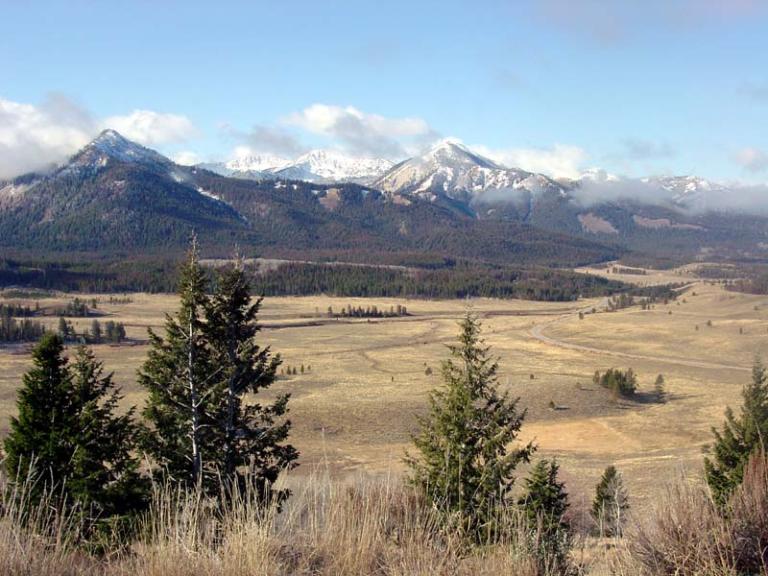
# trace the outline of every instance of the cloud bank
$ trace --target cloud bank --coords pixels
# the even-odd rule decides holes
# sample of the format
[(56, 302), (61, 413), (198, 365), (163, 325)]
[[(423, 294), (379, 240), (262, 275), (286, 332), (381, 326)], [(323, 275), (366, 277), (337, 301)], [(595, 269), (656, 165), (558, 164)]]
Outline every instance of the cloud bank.
[(584, 169), (584, 164), (588, 157), (586, 151), (579, 147), (570, 145), (556, 144), (549, 148), (525, 148), (493, 149), (482, 146), (473, 146), (472, 148), (481, 154), (507, 167), (519, 168), (527, 171), (542, 173), (554, 178), (567, 178), (574, 179), (579, 177)]

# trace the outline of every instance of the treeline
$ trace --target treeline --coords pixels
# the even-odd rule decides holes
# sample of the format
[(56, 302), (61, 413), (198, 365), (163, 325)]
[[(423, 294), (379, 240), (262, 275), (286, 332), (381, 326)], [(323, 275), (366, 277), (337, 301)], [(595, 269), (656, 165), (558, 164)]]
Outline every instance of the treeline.
[(329, 265), (309, 263), (288, 263), (254, 276), (254, 292), (268, 296), (324, 294), (336, 296), (366, 297), (451, 298), (480, 297), (499, 298), (516, 298), (551, 301), (569, 301), (588, 296), (600, 296), (624, 289), (624, 284), (593, 276), (543, 269), (526, 269), (459, 266), (449, 269), (421, 270), (405, 270), (397, 268), (345, 265)]
[(380, 309), (375, 305), (365, 307), (348, 305), (342, 308), (339, 312), (335, 312), (332, 306), (328, 306), (327, 315), (330, 318), (387, 318), (409, 316), (406, 306), (399, 304), (395, 306), (390, 306), (389, 309)]
[(130, 292), (167, 293), (176, 291), (178, 279), (178, 260), (173, 258), (122, 258), (118, 260), (102, 261), (84, 256), (77, 260), (63, 260), (59, 261), (0, 259), (0, 287), (22, 286), (30, 288), (86, 293), (113, 293)]

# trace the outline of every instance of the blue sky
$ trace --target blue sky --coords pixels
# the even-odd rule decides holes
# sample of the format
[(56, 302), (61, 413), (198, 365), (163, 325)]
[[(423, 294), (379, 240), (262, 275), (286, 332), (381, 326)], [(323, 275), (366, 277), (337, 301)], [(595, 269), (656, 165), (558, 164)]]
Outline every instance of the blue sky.
[(338, 147), (355, 154), (399, 157), (414, 153), (439, 137), (453, 136), (506, 163), (564, 176), (594, 165), (619, 174), (692, 173), (719, 180), (768, 181), (768, 2), (753, 0), (657, 0), (614, 2), (609, 0), (316, 2), (78, 1), (45, 2), (2, 0), (0, 49), (0, 176), (65, 156), (100, 129), (109, 125), (154, 148), (187, 160), (230, 159), (236, 149), (292, 156), (312, 146)]

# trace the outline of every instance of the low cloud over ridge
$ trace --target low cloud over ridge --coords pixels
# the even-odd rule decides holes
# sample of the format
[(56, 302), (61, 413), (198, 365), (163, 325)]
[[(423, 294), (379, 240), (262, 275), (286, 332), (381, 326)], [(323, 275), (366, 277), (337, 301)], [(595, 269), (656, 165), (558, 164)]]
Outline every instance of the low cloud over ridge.
[(130, 139), (142, 144), (150, 146), (182, 142), (194, 137), (198, 133), (187, 116), (144, 110), (136, 110), (126, 115), (117, 115), (102, 119), (94, 118), (89, 111), (63, 95), (51, 94), (39, 105), (15, 102), (0, 97), (0, 178), (10, 178), (26, 172), (43, 169), (62, 162), (91, 140), (100, 131), (106, 128), (114, 128)]

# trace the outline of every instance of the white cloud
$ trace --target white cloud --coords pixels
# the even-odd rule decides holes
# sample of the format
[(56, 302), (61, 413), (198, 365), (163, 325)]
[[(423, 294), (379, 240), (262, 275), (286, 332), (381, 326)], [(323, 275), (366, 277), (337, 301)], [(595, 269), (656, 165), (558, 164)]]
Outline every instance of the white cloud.
[(587, 153), (580, 147), (568, 145), (556, 144), (549, 148), (525, 148), (491, 149), (484, 146), (473, 146), (472, 148), (481, 154), (505, 166), (520, 168), (528, 171), (542, 173), (552, 177), (578, 178), (584, 170), (583, 165), (587, 158)]
[(189, 118), (182, 115), (155, 112), (150, 110), (136, 110), (127, 115), (107, 117), (100, 125), (104, 128), (110, 128), (116, 130), (127, 138), (141, 144), (151, 146), (185, 141), (196, 136), (197, 131)]
[(300, 128), (311, 133), (328, 137), (355, 154), (381, 156), (400, 159), (416, 148), (420, 148), (427, 142), (435, 139), (437, 134), (424, 119), (413, 117), (387, 117), (377, 114), (367, 113), (351, 106), (342, 107), (336, 105), (315, 104), (282, 119), (282, 123)]
[(156, 145), (183, 141), (195, 135), (196, 131), (192, 123), (187, 117), (173, 114), (165, 114), (147, 110), (137, 110), (127, 115), (111, 117), (101, 121), (93, 118), (90, 113), (65, 96), (54, 94), (48, 96), (41, 104), (36, 105), (0, 98), (0, 178), (10, 178), (30, 171), (39, 170), (64, 161), (87, 143), (103, 128), (114, 128), (128, 138), (147, 145)]
[(768, 153), (762, 150), (755, 148), (750, 147), (740, 150), (735, 157), (735, 161), (746, 170), (755, 173), (765, 171), (768, 167)]
[(74, 104), (59, 96), (51, 96), (40, 106), (15, 102), (0, 98), (0, 178), (8, 178), (29, 171), (41, 169), (65, 159), (75, 150), (87, 143), (94, 128), (89, 116)]
[(203, 161), (201, 156), (193, 151), (189, 151), (185, 150), (175, 153), (172, 157), (173, 161), (178, 164), (186, 166), (192, 166), (200, 163)]

